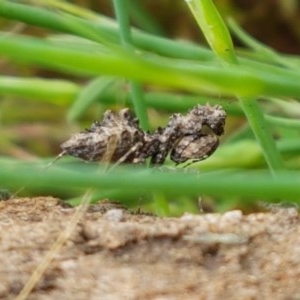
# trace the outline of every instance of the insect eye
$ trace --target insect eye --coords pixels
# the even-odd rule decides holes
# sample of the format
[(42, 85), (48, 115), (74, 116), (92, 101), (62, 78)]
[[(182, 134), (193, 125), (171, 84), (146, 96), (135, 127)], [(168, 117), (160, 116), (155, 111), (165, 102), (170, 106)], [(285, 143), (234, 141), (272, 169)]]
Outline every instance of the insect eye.
[(125, 119), (127, 120), (132, 118), (132, 116), (129, 110), (130, 109), (124, 108), (126, 109), (122, 109), (119, 113), (120, 118)]
[(128, 111), (125, 111), (123, 115), (124, 118), (127, 119), (131, 116), (130, 115)]

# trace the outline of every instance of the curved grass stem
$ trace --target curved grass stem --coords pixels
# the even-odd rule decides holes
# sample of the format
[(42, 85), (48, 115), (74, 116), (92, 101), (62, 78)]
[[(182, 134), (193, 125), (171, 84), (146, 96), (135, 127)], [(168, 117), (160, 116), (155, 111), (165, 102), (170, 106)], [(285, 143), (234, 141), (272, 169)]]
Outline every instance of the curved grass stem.
[[(211, 0), (186, 0), (202, 31), (208, 43), (216, 55), (221, 61), (224, 68), (229, 65), (238, 65), (239, 63), (236, 57), (231, 38), (228, 30), (223, 20), (215, 6)], [(256, 100), (251, 98), (238, 97), (240, 103), (242, 107), (254, 134), (261, 148), (266, 161), (273, 175), (278, 171), (283, 169), (283, 163), (278, 150), (270, 132), (261, 110)]]

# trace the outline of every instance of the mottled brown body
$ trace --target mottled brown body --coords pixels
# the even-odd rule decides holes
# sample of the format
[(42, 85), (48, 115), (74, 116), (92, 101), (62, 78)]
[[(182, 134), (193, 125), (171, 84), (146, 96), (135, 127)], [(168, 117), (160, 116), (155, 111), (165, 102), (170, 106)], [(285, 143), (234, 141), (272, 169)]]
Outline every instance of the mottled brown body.
[(194, 162), (205, 159), (211, 155), (217, 148), (219, 144), (219, 140), (217, 136), (213, 135), (197, 136), (193, 135), (189, 135), (182, 138), (172, 150), (170, 156), (173, 161), (179, 164), (184, 162), (192, 158)]
[[(67, 141), (61, 145), (64, 153), (89, 161), (98, 161), (115, 162), (122, 158), (123, 158), (123, 162), (138, 163), (139, 152), (144, 146), (144, 132), (139, 128), (137, 119), (131, 114), (130, 110), (128, 108), (121, 110), (117, 115), (108, 110), (105, 114), (102, 122), (94, 122), (91, 127), (85, 132), (75, 134)], [(133, 147), (136, 150), (132, 151)]]
[(195, 161), (203, 160), (212, 154), (218, 146), (219, 142), (218, 136), (223, 135), (226, 116), (225, 112), (220, 105), (213, 106), (205, 105), (206, 106), (197, 105), (185, 115), (179, 114), (173, 114), (165, 128), (159, 128), (153, 133), (144, 132), (138, 125), (138, 121), (127, 108), (122, 110), (117, 115), (108, 110), (105, 114), (102, 122), (94, 122), (91, 127), (85, 132), (75, 134), (67, 141), (61, 145), (63, 151), (61, 155), (69, 154), (87, 161), (124, 162), (127, 163), (142, 163), (150, 156), (152, 165), (162, 165), (170, 152), (170, 158), (177, 163), (181, 163), (191, 159)]
[[(151, 163), (155, 165), (161, 165), (165, 160), (169, 152), (171, 151), (171, 159), (177, 163), (182, 163), (190, 159), (197, 161), (203, 160), (212, 154), (216, 149), (219, 143), (218, 137), (224, 133), (224, 129), (226, 117), (226, 113), (220, 105), (212, 106), (208, 105), (197, 105), (185, 115), (178, 113), (171, 116), (166, 127), (162, 129), (160, 127), (155, 134), (158, 136), (159, 143), (158, 148), (151, 156)], [(195, 148), (199, 148), (196, 152)]]

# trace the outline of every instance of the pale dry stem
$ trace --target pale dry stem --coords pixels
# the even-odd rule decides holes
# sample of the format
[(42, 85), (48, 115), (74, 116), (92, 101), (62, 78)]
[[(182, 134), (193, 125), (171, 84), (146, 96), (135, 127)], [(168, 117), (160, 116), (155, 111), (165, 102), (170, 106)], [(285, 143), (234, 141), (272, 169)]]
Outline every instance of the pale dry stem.
[(68, 239), (85, 212), (90, 201), (91, 200), (92, 190), (88, 190), (84, 195), (80, 206), (78, 206), (68, 225), (65, 230), (61, 232), (56, 241), (54, 242), (49, 250), (40, 263), (31, 275), (21, 291), (14, 300), (26, 300), (34, 288), (48, 268), (54, 258)]

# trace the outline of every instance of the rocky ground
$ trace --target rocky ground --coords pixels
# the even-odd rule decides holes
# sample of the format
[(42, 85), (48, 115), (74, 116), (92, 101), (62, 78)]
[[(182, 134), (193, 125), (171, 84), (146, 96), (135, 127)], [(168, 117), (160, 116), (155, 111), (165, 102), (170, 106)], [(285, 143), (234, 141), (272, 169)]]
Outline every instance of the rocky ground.
[[(68, 237), (68, 231), (75, 209), (62, 204), (60, 200), (48, 197), (13, 199), (0, 202), (0, 299), (26, 299), (26, 293), (23, 288), (28, 281), (35, 283), (28, 299), (187, 299), (300, 299), (300, 225), (298, 211), (294, 208), (279, 208), (269, 212), (244, 215), (239, 211), (232, 211), (222, 214), (184, 215), (179, 218), (161, 218), (154, 216), (129, 212), (120, 206), (106, 202), (97, 204), (88, 208), (77, 222), (75, 228)], [(42, 265), (46, 271), (42, 272)]]

